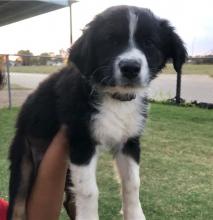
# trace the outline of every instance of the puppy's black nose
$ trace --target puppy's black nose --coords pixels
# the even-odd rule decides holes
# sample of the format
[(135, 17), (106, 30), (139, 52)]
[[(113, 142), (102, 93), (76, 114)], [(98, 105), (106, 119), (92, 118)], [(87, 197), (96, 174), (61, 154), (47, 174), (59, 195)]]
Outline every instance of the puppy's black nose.
[(141, 63), (140, 62), (136, 60), (127, 59), (125, 60), (121, 60), (119, 63), (119, 67), (121, 72), (123, 76), (129, 79), (133, 79), (137, 77), (139, 75), (141, 67)]

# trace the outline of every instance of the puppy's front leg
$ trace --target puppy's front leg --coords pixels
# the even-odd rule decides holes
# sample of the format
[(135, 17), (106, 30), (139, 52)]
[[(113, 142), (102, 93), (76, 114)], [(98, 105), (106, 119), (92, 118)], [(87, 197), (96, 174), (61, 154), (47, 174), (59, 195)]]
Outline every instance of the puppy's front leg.
[(123, 208), (124, 220), (145, 220), (145, 217), (142, 210), (139, 198), (140, 179), (139, 174), (139, 167), (138, 163), (139, 161), (140, 151), (139, 140), (137, 139), (130, 139), (126, 144), (123, 149), (123, 151), (118, 153), (116, 156), (116, 162), (119, 173), (121, 179), (122, 185)]
[(98, 190), (96, 182), (96, 169), (97, 155), (95, 154), (87, 165), (77, 165), (73, 163), (71, 163), (71, 170), (72, 180), (74, 185), (74, 189), (76, 202), (76, 220), (97, 220), (99, 219), (98, 214)]

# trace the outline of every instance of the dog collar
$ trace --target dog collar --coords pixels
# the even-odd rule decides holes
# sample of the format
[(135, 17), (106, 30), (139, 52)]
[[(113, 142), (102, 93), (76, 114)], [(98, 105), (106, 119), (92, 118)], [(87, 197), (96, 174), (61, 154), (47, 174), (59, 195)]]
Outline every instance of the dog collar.
[(125, 94), (113, 93), (115, 94), (111, 94), (111, 97), (114, 99), (121, 101), (130, 101), (136, 98), (136, 95), (134, 94)]

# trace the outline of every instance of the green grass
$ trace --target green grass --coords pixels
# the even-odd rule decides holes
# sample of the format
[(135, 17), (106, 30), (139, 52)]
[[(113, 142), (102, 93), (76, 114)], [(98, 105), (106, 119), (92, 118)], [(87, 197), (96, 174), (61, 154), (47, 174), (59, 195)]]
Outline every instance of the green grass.
[(7, 159), (8, 151), (8, 147), (13, 136), (14, 132), (14, 125), (16, 118), (17, 110), (18, 109), (14, 108), (10, 111), (6, 109), (0, 109), (0, 197), (7, 199), (8, 195), (7, 190), (8, 192), (8, 163)]
[[(185, 64), (183, 67), (182, 73), (184, 74), (188, 74), (203, 75), (208, 75), (212, 77), (213, 77), (213, 64)], [(174, 69), (173, 68), (172, 64), (167, 64), (167, 67), (163, 69), (162, 73), (175, 73)]]
[(213, 206), (213, 175), (213, 121), (213, 111), (194, 108), (178, 108), (174, 106), (166, 107), (162, 105), (155, 105), (152, 109), (151, 114), (143, 144), (142, 163), (142, 171), (141, 169), (143, 187), (141, 189), (142, 200), (144, 200), (144, 210), (150, 220), (159, 219), (182, 219), (186, 220), (193, 219), (201, 220), (208, 219), (213, 219), (213, 212), (211, 211)]
[(57, 71), (63, 67), (61, 66), (47, 66), (43, 65), (45, 66), (15, 66), (10, 68), (11, 73), (12, 72), (25, 73), (45, 73), (43, 74), (53, 73)]
[[(145, 214), (148, 220), (209, 220), (213, 219), (213, 214), (212, 210), (213, 204), (213, 117), (213, 111), (196, 108), (191, 108), (171, 106), (159, 104), (152, 104), (150, 115), (144, 136), (141, 140), (142, 144), (141, 173), (142, 184), (140, 196)], [(97, 176), (100, 193), (99, 211), (101, 220), (121, 220), (119, 213), (121, 207), (121, 203), (119, 193), (119, 185), (116, 180), (116, 176), (113, 170), (113, 163), (110, 154), (104, 154), (99, 161)], [(14, 131), (13, 126), (17, 112), (17, 108), (10, 111), (3, 109), (0, 113), (0, 195), (7, 199), (8, 172), (7, 153), (8, 146)], [(63, 210), (61, 220), (67, 219)]]
[[(17, 84), (11, 84), (11, 89), (14, 90), (31, 90), (29, 88), (23, 87)], [(3, 89), (4, 90), (8, 90), (7, 84), (6, 84)]]
[[(45, 74), (49, 73), (53, 73), (60, 69), (62, 67), (60, 66), (14, 66), (16, 67), (11, 67), (10, 71), (12, 72), (29, 73), (45, 73)], [(208, 75), (213, 77), (213, 65), (203, 64), (195, 65), (197, 64), (185, 64), (183, 68), (183, 74), (187, 74)], [(168, 64), (166, 68), (164, 68), (162, 72), (165, 73), (175, 73), (174, 68), (173, 70), (172, 64)]]

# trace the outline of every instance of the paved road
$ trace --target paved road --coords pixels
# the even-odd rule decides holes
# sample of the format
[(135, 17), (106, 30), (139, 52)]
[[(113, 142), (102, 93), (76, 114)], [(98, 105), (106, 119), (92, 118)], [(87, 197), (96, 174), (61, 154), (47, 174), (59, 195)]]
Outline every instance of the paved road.
[[(213, 103), (213, 77), (210, 77), (206, 75), (183, 75), (182, 80), (182, 84), (181, 97), (189, 102), (192, 101), (196, 100), (200, 102), (206, 102)], [(176, 90), (176, 75), (174, 75), (162, 74), (151, 83), (150, 94), (153, 98), (160, 100), (168, 98), (172, 98), (175, 96)]]
[[(206, 75), (183, 75), (182, 80), (182, 92), (181, 97), (188, 101), (196, 100), (200, 102), (206, 102), (213, 103), (213, 78)], [(46, 74), (37, 74), (11, 73), (11, 83), (31, 90), (13, 90), (12, 93), (13, 102), (16, 106), (22, 104), (26, 97), (31, 91), (37, 87), (39, 83), (49, 76)], [(173, 98), (175, 96), (176, 86), (176, 75), (162, 74), (151, 83), (150, 92), (150, 97), (156, 99), (160, 100), (164, 100), (169, 98)], [(0, 92), (0, 107), (7, 105), (7, 93), (5, 90)]]
[(25, 88), (34, 89), (38, 86), (38, 84), (46, 78), (48, 77), (48, 74), (44, 74), (32, 73), (33, 74), (25, 73), (12, 73), (10, 74), (11, 84), (15, 84)]

